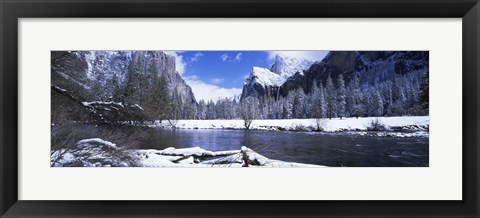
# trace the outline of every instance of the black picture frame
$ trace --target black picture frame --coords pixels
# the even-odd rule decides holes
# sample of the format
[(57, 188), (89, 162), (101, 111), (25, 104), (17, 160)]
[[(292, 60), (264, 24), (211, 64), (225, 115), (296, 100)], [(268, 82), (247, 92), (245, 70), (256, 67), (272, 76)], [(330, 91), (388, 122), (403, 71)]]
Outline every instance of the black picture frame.
[[(174, 217), (335, 217), (339, 216), (368, 217), (374, 216), (389, 217), (447, 217), (479, 217), (479, 148), (478, 143), (479, 95), (480, 31), (480, 5), (477, 0), (279, 0), (145, 0), (141, 1), (129, 0), (110, 1), (106, 0), (37, 0), (0, 0), (1, 28), (0, 120), (0, 211), (1, 217)], [(215, 18), (236, 17), (282, 17), (286, 18), (301, 17), (305, 18), (320, 17), (419, 18), (462, 18), (463, 50), (462, 74), (463, 126), (463, 173), (463, 200), (459, 201), (24, 201), (18, 200), (18, 86), (18, 18), (72, 18), (84, 18), (185, 17), (211, 17)]]

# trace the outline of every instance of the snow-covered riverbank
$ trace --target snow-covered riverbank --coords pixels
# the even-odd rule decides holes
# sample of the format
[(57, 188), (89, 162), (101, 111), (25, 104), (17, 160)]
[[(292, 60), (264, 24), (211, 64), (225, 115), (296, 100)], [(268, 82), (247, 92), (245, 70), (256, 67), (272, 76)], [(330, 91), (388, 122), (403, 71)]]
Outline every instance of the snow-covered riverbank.
[[(412, 131), (421, 130), (428, 130), (429, 126), (429, 116), (407, 116), (403, 117), (379, 117), (345, 118), (321, 119), (322, 130), (327, 132), (350, 131), (367, 131), (371, 125), (372, 121), (378, 120), (380, 124), (384, 125), (386, 130), (408, 130)], [(250, 129), (261, 130), (299, 131), (313, 131), (317, 129), (317, 119), (276, 119), (274, 120), (253, 120)], [(184, 129), (245, 129), (243, 120), (178, 120), (175, 125), (175, 128)], [(167, 121), (163, 121), (162, 123), (157, 122), (149, 126), (154, 127), (163, 127), (170, 128), (172, 127), (171, 123)]]
[(300, 163), (286, 162), (278, 160), (270, 159), (244, 146), (239, 150), (217, 151), (210, 151), (198, 147), (178, 149), (171, 147), (162, 150), (148, 149), (143, 150), (125, 149), (119, 148), (114, 143), (97, 138), (85, 139), (78, 142), (73, 146), (52, 151), (51, 156), (51, 166), (54, 167), (324, 167), (319, 165), (304, 164)]
[[(75, 166), (98, 167), (102, 166), (135, 167), (241, 167), (245, 166), (254, 167), (319, 167), (314, 165), (286, 162), (280, 160), (270, 159), (248, 148), (244, 147), (238, 150), (216, 151), (209, 151), (198, 147), (177, 149), (172, 147), (161, 150), (137, 150), (118, 147), (115, 143), (98, 138), (88, 138), (79, 141), (75, 144), (53, 150), (51, 154), (51, 165), (57, 167), (65, 166), (70, 167)], [(364, 135), (376, 137), (428, 137), (429, 121), (429, 116), (418, 116), (416, 117), (383, 117), (331, 119), (321, 119), (320, 125), (316, 119), (260, 120), (254, 120), (249, 128), (255, 130), (294, 131), (310, 132), (314, 134), (336, 134), (330, 132), (343, 132), (341, 134), (347, 134)], [(245, 129), (243, 120), (180, 120), (176, 122), (155, 122), (149, 127), (156, 128), (199, 129)], [(321, 124), (322, 131), (328, 133), (319, 133), (315, 132)], [(372, 131), (372, 125), (381, 126)]]

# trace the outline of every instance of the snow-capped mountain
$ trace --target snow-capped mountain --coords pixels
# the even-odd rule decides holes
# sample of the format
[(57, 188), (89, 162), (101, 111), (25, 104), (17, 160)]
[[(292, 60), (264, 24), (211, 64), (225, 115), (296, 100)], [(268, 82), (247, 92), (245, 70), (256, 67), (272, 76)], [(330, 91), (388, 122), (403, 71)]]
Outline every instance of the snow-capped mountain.
[(274, 64), (271, 68), (271, 71), (281, 76), (285, 81), (296, 73), (298, 72), (301, 75), (303, 75), (303, 71), (309, 68), (313, 63), (313, 61), (301, 58), (290, 57), (283, 55), (276, 55)]
[(429, 55), (428, 51), (387, 51), (383, 52), (377, 51), (331, 51), (322, 61), (312, 64), (310, 68), (304, 71), (304, 75), (295, 75), (285, 82), (280, 88), (280, 94), (285, 97), (289, 91), (300, 88), (306, 93), (310, 91), (314, 81), (325, 83), (329, 74), (334, 81), (341, 73), (347, 84), (354, 75), (359, 77), (360, 83), (363, 88), (380, 82), (392, 80), (394, 74), (403, 75), (411, 73), (416, 74), (423, 74), (428, 71), (429, 59)]
[(359, 77), (362, 87), (367, 87), (374, 84), (392, 79), (394, 74), (403, 75), (410, 73), (423, 74), (428, 71), (428, 61), (429, 57), (428, 52), (420, 51), (387, 51), (383, 52), (377, 51), (331, 51), (323, 60), (312, 63), (311, 61), (281, 56), (276, 56), (274, 64), (270, 70), (262, 68), (254, 67), (248, 78), (245, 80), (242, 94), (242, 98), (250, 96), (254, 96), (258, 97), (263, 95), (275, 97), (277, 100), (279, 96), (285, 96), (292, 90), (301, 88), (306, 94), (311, 90), (314, 81), (324, 83), (329, 75), (335, 80), (341, 73), (347, 84), (354, 75)]
[(85, 60), (87, 63), (87, 78), (95, 82), (101, 83), (105, 85), (106, 81), (112, 79), (114, 75), (118, 78), (118, 82), (123, 83), (126, 77), (127, 69), (128, 65), (132, 58), (132, 52), (112, 51), (90, 51), (85, 53)]
[(257, 67), (253, 67), (252, 71), (249, 76), (245, 81), (244, 84), (246, 85), (259, 84), (265, 86), (279, 86), (283, 84), (286, 80), (286, 79), (282, 77), (282, 76), (271, 71), (265, 68)]
[(265, 68), (257, 67), (253, 67), (251, 72), (249, 76), (245, 80), (243, 89), (242, 94), (242, 98), (250, 96), (260, 96), (266, 93), (271, 95), (271, 92), (276, 92), (276, 90), (290, 78), (296, 74), (303, 75), (303, 71), (309, 68), (313, 63), (313, 62), (306, 59), (288, 57), (283, 55), (277, 55), (273, 64), (270, 70)]
[[(85, 98), (94, 98), (91, 100), (98, 100), (103, 98), (107, 98), (113, 95), (113, 89), (117, 86), (123, 89), (126, 84), (128, 79), (133, 80), (138, 79), (132, 76), (133, 72), (139, 73), (144, 81), (138, 81), (138, 86), (149, 84), (154, 73), (158, 76), (165, 76), (167, 80), (168, 88), (171, 93), (175, 90), (180, 93), (183, 99), (195, 102), (195, 99), (190, 88), (176, 71), (175, 64), (175, 57), (166, 54), (160, 51), (76, 51), (74, 52), (52, 52), (53, 61), (52, 66), (52, 82), (61, 87), (69, 88), (69, 86), (74, 86), (69, 90), (74, 90), (78, 92), (90, 92)], [(55, 61), (55, 56), (59, 59)]]

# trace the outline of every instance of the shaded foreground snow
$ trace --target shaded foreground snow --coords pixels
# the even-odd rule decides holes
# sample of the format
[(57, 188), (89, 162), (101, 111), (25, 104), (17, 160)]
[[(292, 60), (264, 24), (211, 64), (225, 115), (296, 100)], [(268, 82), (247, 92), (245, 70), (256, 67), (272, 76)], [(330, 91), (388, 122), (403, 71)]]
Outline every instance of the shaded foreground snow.
[[(329, 119), (322, 119), (322, 129), (327, 132), (350, 131), (367, 131), (371, 122), (377, 120), (384, 125), (387, 131), (392, 131), (396, 130), (405, 131), (409, 131), (409, 133), (397, 132), (380, 133), (376, 136), (412, 137), (428, 137), (429, 121), (429, 116), (407, 116), (403, 117), (373, 117), (351, 118), (345, 118), (341, 119), (337, 118)], [(277, 119), (273, 120), (254, 120), (249, 129), (260, 130), (300, 131), (315, 131), (317, 128), (317, 119)], [(243, 120), (179, 120), (176, 123), (175, 128), (184, 129), (245, 129)], [(156, 122), (150, 127), (172, 127), (168, 121), (164, 121), (161, 123)], [(419, 133), (411, 134), (416, 131), (422, 131)]]
[(323, 166), (288, 162), (270, 159), (244, 146), (241, 150), (217, 151), (210, 151), (198, 147), (178, 149), (171, 147), (161, 150), (150, 149), (138, 150), (127, 150), (119, 148), (111, 142), (96, 138), (92, 139), (85, 139), (77, 142), (75, 146), (71, 148), (65, 148), (52, 151), (51, 156), (51, 166), (56, 167), (242, 167), (246, 166), (251, 167), (321, 167)]
[(124, 149), (117, 147), (114, 143), (97, 138), (79, 140), (75, 145), (68, 147), (57, 149), (52, 149), (51, 154), (51, 166), (57, 167), (68, 166), (83, 166), (87, 167), (110, 166), (132, 166), (134, 162), (133, 158)]

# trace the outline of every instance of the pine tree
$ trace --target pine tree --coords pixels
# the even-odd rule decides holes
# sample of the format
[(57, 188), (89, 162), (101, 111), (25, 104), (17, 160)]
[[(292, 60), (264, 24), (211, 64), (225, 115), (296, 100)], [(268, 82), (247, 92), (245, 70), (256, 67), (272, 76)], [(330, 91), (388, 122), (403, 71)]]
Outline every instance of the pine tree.
[(319, 89), (318, 106), (319, 104), (319, 114), (320, 118), (325, 118), (327, 113), (327, 109), (325, 97), (325, 91), (322, 85), (323, 84), (320, 84)]
[(304, 95), (303, 89), (299, 88), (293, 92), (292, 113), (293, 118), (303, 118), (304, 106), (304, 99), (305, 93)]
[(176, 120), (183, 118), (182, 113), (182, 108), (183, 110), (182, 103), (182, 99), (180, 93), (175, 89), (171, 97), (171, 112), (169, 118), (169, 119)]
[(360, 112), (366, 116), (372, 116), (373, 106), (374, 108), (372, 94), (370, 87), (369, 89), (364, 90), (362, 97), (361, 103), (360, 103), (362, 106), (362, 112)]
[(332, 79), (330, 75), (329, 74), (326, 83), (326, 89), (327, 107), (327, 114), (329, 119), (331, 119), (336, 116), (336, 97), (334, 85)]
[(207, 110), (205, 101), (202, 99), (201, 99), (198, 104), (198, 111), (197, 109), (198, 116), (197, 114), (198, 119), (205, 120), (207, 116), (206, 113), (207, 115)]
[(423, 109), (425, 109), (428, 113), (429, 105), (429, 72), (427, 71), (423, 76), (420, 88), (421, 92), (420, 93), (420, 101), (422, 105)]
[(317, 94), (319, 91), (316, 81), (314, 81), (310, 92), (309, 93), (306, 97), (306, 103), (307, 101), (306, 108), (306, 113), (308, 118), (314, 118), (316, 114), (314, 113), (317, 111), (318, 107), (316, 104), (316, 98)]
[(311, 93), (312, 97), (312, 106), (311, 117), (314, 118), (325, 118), (326, 116), (326, 106), (324, 94), (324, 90), (322, 85), (321, 82), (318, 88), (316, 84), (315, 82)]
[(393, 100), (392, 111), (394, 115), (405, 115), (405, 106), (406, 98), (404, 90), (404, 88), (402, 85), (401, 77), (399, 79), (395, 72), (393, 75), (392, 86), (392, 96)]
[(392, 96), (392, 86), (390, 81), (388, 81), (382, 85), (381, 94), (383, 95), (384, 103), (384, 115), (387, 116), (391, 116), (392, 114), (393, 99)]
[(153, 89), (152, 87), (153, 92), (152, 96), (149, 96), (148, 99), (150, 99), (149, 106), (153, 108), (153, 111), (151, 115), (152, 116), (160, 121), (160, 122), (169, 118), (171, 114), (171, 101), (168, 93), (168, 89), (166, 80), (164, 76), (159, 77), (155, 74), (153, 78)]
[(372, 90), (373, 94), (373, 115), (376, 116), (382, 116), (383, 114), (383, 100), (381, 94), (379, 93), (377, 89), (373, 88)]
[(211, 100), (209, 100), (207, 104), (207, 105), (206, 109), (207, 108), (206, 112), (207, 110), (206, 119), (207, 119), (211, 120), (216, 119), (216, 115), (215, 106), (214, 102)]
[(283, 113), (282, 115), (283, 119), (292, 119), (293, 117), (293, 106), (294, 100), (293, 93), (289, 92), (283, 102)]
[(337, 111), (337, 116), (339, 116), (341, 120), (343, 116), (346, 116), (346, 91), (344, 79), (342, 74), (341, 73), (338, 77), (337, 84), (337, 107), (336, 105)]
[(127, 103), (136, 104), (140, 103), (140, 93), (139, 95), (140, 89), (140, 83), (143, 79), (141, 73), (140, 75), (139, 70), (137, 64), (133, 63), (131, 63), (128, 67), (127, 74), (127, 78), (125, 91), (124, 96), (125, 96), (125, 100)]
[(360, 114), (360, 107), (361, 93), (359, 87), (359, 79), (357, 75), (354, 75), (350, 82), (349, 81), (348, 89), (347, 102), (346, 100), (347, 107), (347, 111), (350, 116), (355, 116), (358, 120), (358, 118)]

